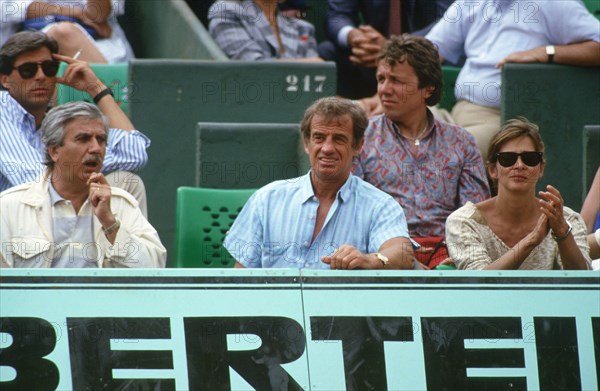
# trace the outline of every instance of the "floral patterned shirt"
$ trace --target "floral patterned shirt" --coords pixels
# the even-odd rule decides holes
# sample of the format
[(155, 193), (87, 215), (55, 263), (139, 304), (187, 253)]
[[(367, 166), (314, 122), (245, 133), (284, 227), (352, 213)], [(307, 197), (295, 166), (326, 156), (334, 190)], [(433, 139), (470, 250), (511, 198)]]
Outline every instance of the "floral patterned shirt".
[(431, 127), (419, 139), (419, 146), (415, 148), (415, 141), (402, 136), (394, 123), (384, 115), (377, 116), (371, 119), (365, 133), (363, 146), (353, 165), (353, 173), (394, 197), (402, 206), (406, 216), (411, 237), (445, 236), (445, 220), (450, 214), (468, 201), (480, 202), (490, 197), (489, 187), (482, 158), (473, 136), (462, 128), (442, 122), (434, 118), (429, 111)]

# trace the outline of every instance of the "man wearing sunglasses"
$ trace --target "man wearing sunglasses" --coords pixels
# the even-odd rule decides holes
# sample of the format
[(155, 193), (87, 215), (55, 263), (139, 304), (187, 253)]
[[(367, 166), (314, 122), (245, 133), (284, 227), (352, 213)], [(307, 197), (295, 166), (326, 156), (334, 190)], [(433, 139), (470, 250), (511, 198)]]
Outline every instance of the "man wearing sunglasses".
[[(15, 34), (0, 48), (0, 83), (3, 89), (0, 93), (1, 110), (0, 115), (0, 131), (2, 138), (0, 145), (0, 191), (34, 180), (43, 172), (42, 157), (42, 143), (39, 128), (53, 98), (57, 82), (88, 93), (108, 120), (111, 128), (103, 171), (111, 185), (123, 188), (132, 194), (139, 202), (141, 210), (146, 216), (146, 196), (142, 179), (132, 173), (144, 167), (147, 161), (146, 149), (151, 141), (136, 129), (114, 99), (111, 91), (97, 77), (87, 63), (57, 54), (59, 45), (54, 40), (43, 33), (26, 31)], [(60, 61), (69, 64), (62, 77), (57, 77), (58, 68)]]

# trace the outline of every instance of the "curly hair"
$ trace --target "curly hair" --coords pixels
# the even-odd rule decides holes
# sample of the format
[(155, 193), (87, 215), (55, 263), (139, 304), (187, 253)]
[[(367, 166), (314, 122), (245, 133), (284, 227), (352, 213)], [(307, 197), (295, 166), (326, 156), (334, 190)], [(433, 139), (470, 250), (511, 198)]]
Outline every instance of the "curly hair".
[(438, 51), (435, 45), (430, 41), (422, 37), (414, 36), (404, 34), (400, 36), (392, 36), (383, 49), (378, 58), (378, 62), (385, 61), (388, 65), (393, 66), (398, 63), (407, 62), (414, 69), (419, 81), (418, 89), (422, 89), (428, 87), (433, 87), (432, 95), (426, 100), (426, 105), (431, 106), (436, 105), (441, 100), (443, 81), (441, 63)]

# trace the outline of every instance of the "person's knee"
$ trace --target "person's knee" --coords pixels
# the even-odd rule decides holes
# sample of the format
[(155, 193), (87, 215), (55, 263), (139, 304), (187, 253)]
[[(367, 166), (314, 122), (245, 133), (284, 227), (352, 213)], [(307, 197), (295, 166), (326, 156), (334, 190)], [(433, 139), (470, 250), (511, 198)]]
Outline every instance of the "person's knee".
[(81, 32), (75, 24), (71, 22), (59, 22), (48, 31), (47, 35), (53, 38), (61, 44), (65, 43), (77, 36), (81, 35)]

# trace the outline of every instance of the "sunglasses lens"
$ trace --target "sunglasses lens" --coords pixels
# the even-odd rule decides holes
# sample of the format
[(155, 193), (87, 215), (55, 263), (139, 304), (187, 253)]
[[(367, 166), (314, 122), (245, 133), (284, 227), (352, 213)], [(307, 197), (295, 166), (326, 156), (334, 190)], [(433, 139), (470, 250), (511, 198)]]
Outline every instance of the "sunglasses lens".
[(501, 166), (505, 167), (509, 167), (515, 164), (517, 160), (518, 156), (518, 154), (513, 152), (503, 152), (497, 154), (497, 159)]
[(60, 63), (57, 61), (47, 60), (40, 63), (36, 63), (32, 62), (23, 64), (17, 67), (16, 68), (23, 79), (28, 79), (33, 78), (36, 74), (38, 70), (38, 65), (41, 65), (42, 70), (44, 74), (48, 77), (53, 77), (57, 74), (59, 67)]
[(519, 156), (520, 156), (523, 163), (528, 166), (533, 167), (537, 166), (542, 160), (542, 153), (538, 152), (524, 152), (520, 154), (513, 152), (502, 152), (497, 154), (497, 160), (501, 166), (505, 167), (509, 167), (513, 166), (516, 162)]
[(41, 66), (44, 73), (47, 77), (52, 77), (56, 76), (57, 73), (59, 68), (59, 62), (57, 61), (48, 60), (41, 63)]
[(538, 152), (525, 152), (521, 154), (521, 158), (524, 164), (528, 166), (533, 167), (537, 166), (541, 161), (542, 157)]
[(33, 77), (36, 74), (38, 66), (36, 63), (24, 63), (16, 68), (23, 79), (29, 79)]

